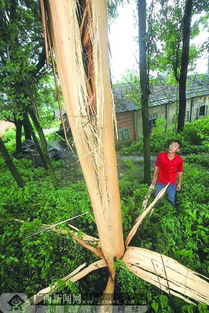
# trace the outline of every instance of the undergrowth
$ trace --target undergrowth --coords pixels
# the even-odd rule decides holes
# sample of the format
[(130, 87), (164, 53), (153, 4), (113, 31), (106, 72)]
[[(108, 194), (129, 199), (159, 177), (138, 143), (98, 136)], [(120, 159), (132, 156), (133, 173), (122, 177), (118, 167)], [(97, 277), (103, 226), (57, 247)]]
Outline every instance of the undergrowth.
[[(107, 281), (107, 270), (102, 270), (93, 272), (77, 283), (65, 285), (61, 279), (85, 262), (89, 264), (98, 259), (74, 242), (70, 235), (62, 235), (49, 230), (40, 232), (44, 227), (77, 215), (85, 214), (69, 222), (89, 235), (98, 236), (89, 198), (80, 167), (76, 163), (70, 164), (65, 160), (52, 163), (58, 180), (58, 186), (54, 187), (46, 171), (42, 167), (34, 168), (29, 160), (15, 160), (16, 165), (24, 178), (25, 186), (19, 189), (11, 177), (2, 158), (0, 158), (0, 216), (1, 228), (0, 232), (1, 246), (0, 250), (1, 266), (1, 292), (12, 293), (22, 292), (30, 296), (53, 283), (59, 280), (59, 292), (70, 294), (81, 294), (83, 299), (98, 299), (101, 295)], [(177, 194), (177, 207), (171, 206), (165, 197), (157, 206), (152, 214), (146, 217), (132, 241), (131, 245), (153, 250), (173, 258), (195, 271), (207, 276), (209, 271), (209, 234), (208, 230), (209, 218), (209, 181), (208, 154), (193, 154), (185, 157), (185, 171), (182, 191)], [(184, 301), (164, 293), (157, 288), (141, 280), (127, 270), (122, 261), (117, 260), (116, 265), (116, 299), (121, 303), (129, 305), (148, 305), (148, 312), (208, 313), (208, 307), (202, 304), (196, 306), (185, 303)], [(118, 165), (124, 239), (142, 211), (141, 205), (148, 188), (143, 182), (143, 163), (132, 160), (125, 160), (119, 159)], [(69, 230), (66, 222), (61, 228)]]

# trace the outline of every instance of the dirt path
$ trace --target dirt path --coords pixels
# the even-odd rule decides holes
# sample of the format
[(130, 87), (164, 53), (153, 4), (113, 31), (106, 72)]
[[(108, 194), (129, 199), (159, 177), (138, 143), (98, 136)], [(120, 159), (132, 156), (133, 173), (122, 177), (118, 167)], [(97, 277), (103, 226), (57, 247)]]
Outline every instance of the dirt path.
[(2, 137), (6, 131), (13, 127), (15, 127), (15, 126), (12, 122), (4, 121), (0, 121), (0, 137)]

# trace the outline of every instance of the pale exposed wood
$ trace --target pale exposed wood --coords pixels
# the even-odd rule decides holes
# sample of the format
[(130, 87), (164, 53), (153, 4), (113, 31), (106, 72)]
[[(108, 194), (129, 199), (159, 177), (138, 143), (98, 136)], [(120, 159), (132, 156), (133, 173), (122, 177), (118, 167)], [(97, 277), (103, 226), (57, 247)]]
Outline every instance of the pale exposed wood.
[(79, 280), (91, 272), (95, 270), (100, 269), (108, 266), (107, 265), (107, 264), (105, 260), (101, 260), (97, 261), (93, 263), (83, 270), (77, 274), (75, 275), (71, 278), (70, 277), (70, 281), (75, 282)]
[(167, 184), (158, 194), (152, 202), (142, 213), (136, 220), (136, 222), (130, 231), (125, 242), (125, 246), (127, 247), (132, 239), (136, 233), (139, 226), (148, 213), (150, 212), (159, 199), (161, 199), (165, 193), (166, 190), (169, 184)]
[(101, 0), (93, 1), (89, 1), (91, 8), (92, 19), (89, 20), (90, 38), (93, 49), (93, 70), (94, 76), (92, 79), (95, 85), (96, 110), (89, 110), (92, 104), (92, 99), (90, 99), (87, 86), (85, 68), (83, 62), (83, 51), (81, 44), (80, 31), (76, 14), (76, 1), (60, 0), (49, 0), (50, 12), (49, 16), (53, 33), (52, 39), (56, 57), (56, 61), (64, 100), (75, 144), (88, 189), (90, 196), (97, 226), (103, 254), (109, 265), (108, 266), (114, 276), (113, 257), (121, 258), (124, 253), (122, 230), (120, 202), (116, 158), (114, 143), (113, 104), (110, 80), (108, 52), (106, 1)]
[[(87, 268), (83, 269), (86, 265), (86, 263), (85, 263), (78, 267), (78, 268), (68, 275), (66, 277), (62, 278), (62, 282), (63, 280), (66, 284), (69, 281), (75, 282), (79, 280), (91, 272), (98, 269), (103, 268), (107, 266), (106, 262), (103, 260), (99, 260), (89, 265)], [(52, 291), (54, 292), (58, 289), (58, 285), (57, 283), (52, 286), (50, 286), (39, 291), (36, 295), (32, 296), (29, 300), (30, 304), (34, 305), (39, 303), (44, 300), (44, 298), (48, 296)]]
[(147, 194), (146, 194), (142, 203), (142, 210), (145, 210), (147, 207), (148, 202), (153, 191), (155, 187), (155, 185), (151, 184), (149, 187)]
[(101, 249), (96, 248), (92, 246), (82, 239), (79, 238), (78, 233), (74, 232), (72, 232), (72, 236), (79, 244), (92, 252), (99, 257), (103, 259), (104, 259), (104, 256)]
[(14, 221), (20, 223), (25, 223), (25, 221), (24, 220), (16, 219), (15, 217)]
[[(35, 305), (41, 302), (45, 297), (49, 295), (51, 291), (56, 291), (58, 287), (58, 284), (56, 283), (52, 286), (50, 286), (45, 288), (41, 290), (35, 295), (31, 296), (29, 300), (30, 304)], [(86, 266), (86, 263), (84, 263), (81, 265), (71, 273), (62, 279), (62, 280), (66, 282), (68, 280), (75, 275)]]
[(69, 228), (70, 227), (78, 233), (79, 232), (80, 232), (83, 240), (88, 242), (92, 242), (98, 245), (96, 246), (99, 246), (99, 239), (95, 237), (88, 235), (82, 232), (76, 227), (74, 225), (68, 224)]
[[(73, 238), (82, 246), (89, 250), (99, 257), (102, 258), (104, 258), (103, 254), (101, 250), (98, 245), (99, 244), (99, 240), (97, 238), (90, 236), (86, 235), (86, 234), (81, 232), (80, 234), (82, 238), (78, 235), (78, 231), (69, 231), (65, 229), (59, 228), (55, 228), (55, 226), (59, 225), (71, 219), (67, 219), (67, 220), (61, 222), (55, 223), (57, 224), (49, 225), (43, 224), (43, 225), (45, 228), (26, 237), (27, 238), (31, 237), (31, 236), (39, 234), (47, 230), (50, 230), (56, 233), (60, 234), (65, 235), (69, 234)], [(14, 219), (15, 221), (20, 223), (24, 223), (24, 220)], [(79, 230), (71, 225), (70, 224), (71, 227), (76, 229)], [(92, 247), (91, 243), (95, 243), (94, 244)]]
[[(209, 305), (209, 283), (205, 280), (201, 278), (199, 274), (195, 272), (184, 266), (175, 260), (164, 255), (145, 249), (134, 247), (129, 247), (126, 252), (123, 258), (124, 262), (130, 270), (138, 276), (154, 285), (168, 293), (172, 294), (183, 299), (188, 302), (191, 302), (192, 300), (201, 302)], [(206, 277), (202, 276), (206, 279)]]
[(99, 309), (99, 313), (112, 313), (112, 307), (114, 296), (115, 280), (113, 280), (111, 276), (109, 276), (107, 284), (105, 289), (103, 293), (103, 296), (101, 300), (101, 304)]
[(0, 137), (2, 138), (6, 132), (12, 128), (16, 128), (15, 127), (14, 123), (7, 121), (0, 120)]
[[(203, 285), (209, 291), (208, 284), (195, 273), (171, 259), (148, 250), (137, 248), (129, 248), (125, 251), (122, 232), (121, 213), (116, 158), (114, 143), (114, 127), (115, 115), (113, 111), (114, 106), (111, 92), (108, 53), (107, 24), (107, 1), (101, 0), (87, 0), (84, 10), (84, 16), (80, 16), (81, 26), (78, 22), (77, 11), (78, 0), (48, 0), (47, 20), (50, 24), (50, 30), (65, 106), (79, 159), (87, 185), (98, 231), (101, 249), (105, 259), (94, 263), (69, 279), (72, 281), (76, 281), (94, 269), (107, 266), (110, 274), (106, 290), (113, 291), (115, 274), (114, 265), (114, 257), (122, 258), (130, 270), (140, 277), (165, 291), (191, 302), (187, 297), (202, 302), (206, 303), (207, 292), (201, 289)], [(144, 202), (142, 206), (145, 210), (139, 217), (129, 234), (126, 241), (127, 247), (142, 221), (165, 191), (165, 187), (147, 209), (148, 197)], [(82, 243), (89, 244), (82, 238)], [(74, 233), (77, 241), (79, 235)], [(87, 64), (83, 64), (85, 59)]]

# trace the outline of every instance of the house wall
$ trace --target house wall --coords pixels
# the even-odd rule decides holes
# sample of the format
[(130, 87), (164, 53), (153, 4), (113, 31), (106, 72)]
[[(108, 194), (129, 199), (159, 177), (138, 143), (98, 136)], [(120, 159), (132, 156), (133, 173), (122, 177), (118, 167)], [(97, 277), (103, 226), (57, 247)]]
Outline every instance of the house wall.
[[(204, 96), (192, 98), (187, 100), (186, 107), (186, 113), (185, 120), (188, 121), (193, 121), (202, 117), (209, 114), (209, 94), (208, 96)], [(174, 102), (172, 103), (159, 105), (151, 107), (149, 107), (149, 113), (150, 117), (155, 117), (158, 119), (166, 119), (167, 121), (167, 125), (168, 127), (172, 126), (175, 117), (177, 112), (177, 104), (178, 103)], [(135, 112), (135, 119), (136, 139), (143, 137), (142, 136), (142, 112), (143, 111), (139, 110)], [(204, 115), (200, 115), (200, 110), (201, 106), (205, 106), (205, 113)]]
[(123, 141), (125, 140), (120, 140), (120, 137), (122, 137), (124, 132), (124, 134), (125, 136), (128, 132), (130, 138), (127, 140), (126, 141), (130, 140), (131, 141), (135, 140), (135, 128), (134, 115), (134, 111), (130, 112), (126, 112), (118, 113), (116, 114), (117, 124), (118, 134), (119, 140), (117, 141)]
[[(149, 107), (149, 116), (152, 117), (156, 117), (156, 119), (166, 119), (168, 127), (172, 125), (176, 114), (176, 102), (171, 103)], [(143, 134), (142, 131), (143, 131), (142, 122), (142, 111), (140, 110), (135, 112), (135, 116), (136, 134), (136, 139), (141, 138)]]
[[(205, 115), (207, 115), (209, 114), (209, 95), (205, 96), (204, 96), (192, 98), (188, 100), (187, 99), (186, 110), (186, 121), (193, 121), (199, 118), (202, 118), (204, 115), (200, 115), (200, 110), (201, 106), (205, 106)], [(187, 119), (187, 114), (189, 117), (189, 119)]]

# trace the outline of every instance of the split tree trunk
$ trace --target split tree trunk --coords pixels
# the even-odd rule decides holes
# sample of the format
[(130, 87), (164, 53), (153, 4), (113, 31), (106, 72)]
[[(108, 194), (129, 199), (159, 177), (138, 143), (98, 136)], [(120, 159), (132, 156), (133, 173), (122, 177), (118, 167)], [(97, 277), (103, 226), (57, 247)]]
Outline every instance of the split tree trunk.
[[(48, 10), (52, 33), (53, 35), (52, 39), (55, 52), (57, 67), (59, 75), (66, 109), (81, 166), (83, 171), (90, 197), (101, 243), (102, 251), (107, 262), (112, 279), (114, 276), (114, 257), (121, 258), (124, 253), (124, 247), (122, 230), (120, 200), (119, 191), (114, 137), (113, 108), (113, 99), (111, 90), (108, 53), (107, 14), (106, 1), (101, 0), (85, 1), (85, 8), (81, 9), (84, 2), (63, 0), (47, 0), (49, 6)], [(81, 14), (81, 25), (78, 23), (77, 12), (78, 7)], [(97, 15), (97, 19), (94, 15), (95, 11)]]
[[(133, 273), (168, 293), (179, 297), (191, 303), (185, 296), (198, 301), (209, 304), (208, 299), (209, 284), (198, 276), (200, 275), (179, 264), (174, 260), (149, 250), (127, 246), (133, 237), (145, 216), (151, 211), (154, 205), (165, 193), (167, 186), (161, 191), (148, 207), (148, 197), (143, 203), (144, 211), (137, 219), (126, 240), (126, 254), (124, 247), (122, 232), (121, 214), (114, 140), (112, 98), (109, 73), (107, 29), (107, 15), (106, 0), (45, 0), (49, 6), (46, 13), (43, 0), (41, 2), (43, 22), (45, 34), (49, 31), (46, 26), (46, 21), (50, 23), (50, 30), (56, 57), (56, 61), (66, 108), (78, 154), (90, 196), (98, 231), (101, 250), (96, 249), (74, 235), (78, 242), (101, 258), (96, 265), (97, 267), (107, 265), (110, 273), (105, 293), (113, 295), (114, 289), (114, 257), (121, 258)], [(95, 262), (81, 272), (79, 276), (80, 278), (95, 269)], [(111, 307), (100, 306), (100, 312), (111, 312)], [(50, 288), (46, 288), (41, 291), (42, 297), (44, 292), (49, 293)], [(176, 280), (176, 273), (180, 274)], [(48, 38), (49, 47), (51, 38)], [(104, 265), (103, 255), (106, 261)]]

